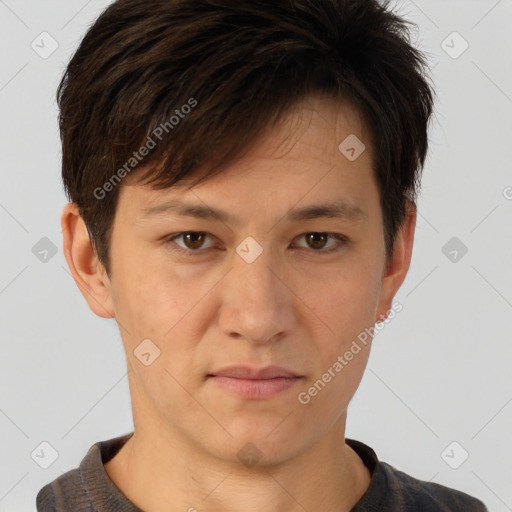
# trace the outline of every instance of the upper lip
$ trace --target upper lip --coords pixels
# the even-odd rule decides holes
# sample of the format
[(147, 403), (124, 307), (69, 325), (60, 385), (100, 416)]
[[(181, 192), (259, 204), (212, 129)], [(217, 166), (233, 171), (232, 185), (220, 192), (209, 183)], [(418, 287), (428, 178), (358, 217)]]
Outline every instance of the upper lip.
[(299, 377), (295, 373), (279, 366), (272, 365), (261, 368), (253, 368), (249, 366), (232, 366), (224, 368), (209, 375), (212, 376), (223, 376), (235, 378), (256, 379), (268, 379), (280, 377)]

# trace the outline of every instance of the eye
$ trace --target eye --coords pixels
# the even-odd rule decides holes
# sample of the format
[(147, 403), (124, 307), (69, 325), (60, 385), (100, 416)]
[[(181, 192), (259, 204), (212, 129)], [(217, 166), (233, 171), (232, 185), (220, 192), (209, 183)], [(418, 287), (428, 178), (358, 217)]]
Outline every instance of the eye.
[[(305, 237), (306, 242), (313, 251), (321, 253), (330, 253), (338, 251), (342, 248), (343, 245), (347, 243), (347, 238), (343, 235), (333, 233), (313, 232), (301, 234), (298, 238)], [(324, 248), (329, 237), (334, 240), (339, 242), (324, 250)]]
[[(204, 248), (204, 243), (206, 239), (211, 237), (207, 232), (183, 232), (177, 234), (171, 235), (165, 238), (165, 242), (171, 245), (170, 250), (179, 253), (189, 255), (198, 255), (203, 251), (213, 248), (212, 244)], [(327, 254), (341, 250), (343, 246), (348, 243), (347, 237), (343, 235), (334, 233), (310, 232), (298, 236), (297, 239), (304, 238), (308, 247), (298, 246), (302, 249), (310, 249), (315, 252), (323, 254)], [(332, 244), (326, 250), (326, 245), (329, 239), (339, 242)], [(184, 247), (179, 245), (176, 240), (183, 239)]]
[[(190, 254), (199, 253), (198, 249), (204, 244), (205, 237), (209, 236), (208, 233), (202, 232), (184, 232), (165, 238), (165, 242), (172, 242), (175, 247), (172, 247), (171, 250), (179, 253)], [(177, 246), (175, 240), (180, 239), (181, 237), (185, 243), (185, 247)], [(205, 249), (211, 248), (210, 246)]]

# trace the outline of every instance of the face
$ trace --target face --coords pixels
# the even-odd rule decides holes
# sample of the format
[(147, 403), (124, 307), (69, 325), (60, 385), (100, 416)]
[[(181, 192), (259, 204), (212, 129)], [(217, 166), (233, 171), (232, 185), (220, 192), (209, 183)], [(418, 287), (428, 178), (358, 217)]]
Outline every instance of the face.
[[(377, 183), (373, 173), (369, 137), (356, 110), (347, 105), (340, 107), (326, 99), (313, 98), (295, 109), (244, 156), (219, 175), (188, 190), (183, 186), (155, 192), (132, 181), (121, 188), (111, 241), (111, 278), (107, 280), (105, 306), (118, 321), (127, 355), (135, 430), (166, 442), (183, 442), (226, 461), (238, 461), (241, 449), (249, 442), (269, 461), (280, 462), (302, 453), (344, 422), (347, 407), (360, 382), (369, 356), (371, 340), (355, 349), (354, 340), (390, 309), (392, 298), (406, 274), (394, 275), (386, 265), (382, 217)], [(353, 133), (366, 144), (366, 150), (353, 162), (337, 147)], [(281, 368), (262, 376), (246, 372), (271, 366)], [(312, 207), (337, 206), (336, 215), (328, 216)]]

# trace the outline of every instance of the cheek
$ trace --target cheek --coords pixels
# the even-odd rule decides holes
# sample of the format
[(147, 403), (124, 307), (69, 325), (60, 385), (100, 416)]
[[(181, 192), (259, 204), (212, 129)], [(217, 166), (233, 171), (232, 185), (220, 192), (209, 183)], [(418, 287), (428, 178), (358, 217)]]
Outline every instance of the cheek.
[[(170, 348), (174, 354), (191, 351), (201, 338), (205, 324), (208, 320), (210, 301), (205, 299), (218, 282), (219, 276), (214, 273), (191, 275), (182, 269), (165, 265), (160, 262), (151, 264), (147, 259), (145, 265), (124, 261), (119, 267), (115, 282), (114, 297), (117, 318), (125, 344), (131, 353), (143, 339), (150, 338), (161, 350), (161, 361), (168, 358)], [(167, 360), (165, 364), (171, 364), (172, 361)]]
[(340, 266), (338, 270), (330, 272), (328, 278), (324, 277), (321, 282), (311, 282), (309, 286), (310, 292), (308, 299), (312, 311), (329, 326), (333, 332), (344, 332), (352, 326), (364, 325), (368, 321), (373, 322), (379, 299), (381, 286), (381, 282), (378, 264), (367, 259), (361, 259), (360, 263), (344, 266)]
[[(371, 338), (368, 333), (368, 329), (374, 325), (380, 296), (380, 274), (379, 263), (368, 259), (361, 259), (358, 263), (339, 271), (339, 275), (333, 275), (330, 280), (325, 280), (325, 285), (316, 287), (315, 292), (310, 295), (308, 302), (315, 305), (310, 308), (315, 315), (311, 317), (317, 325), (313, 330), (312, 336), (321, 341), (315, 347), (318, 352), (320, 366), (317, 367), (317, 372), (323, 373), (337, 361), (339, 356), (347, 355), (347, 365), (339, 372), (335, 372), (337, 377), (333, 381), (340, 382), (346, 379), (351, 382), (359, 381), (360, 377), (364, 370), (369, 354), (369, 348), (371, 344)], [(338, 387), (334, 383), (333, 388)]]
[(165, 339), (165, 335), (177, 321), (176, 317), (179, 313), (180, 298), (176, 291), (179, 287), (164, 279), (158, 271), (150, 266), (129, 265), (129, 262), (124, 262), (118, 269), (113, 290), (113, 295), (116, 312), (116, 318), (119, 323), (125, 341), (130, 337), (130, 345), (136, 344), (145, 338), (154, 339), (158, 346)]
[(370, 327), (373, 326), (378, 303), (378, 280), (362, 268), (354, 267), (352, 272), (335, 279), (314, 297), (316, 314), (321, 320), (312, 335), (317, 341), (312, 348), (316, 353), (316, 363), (309, 382), (304, 390), (303, 398), (311, 401), (310, 405), (319, 417), (324, 417), (327, 422), (334, 422), (348, 405), (361, 381), (368, 361), (371, 345)]

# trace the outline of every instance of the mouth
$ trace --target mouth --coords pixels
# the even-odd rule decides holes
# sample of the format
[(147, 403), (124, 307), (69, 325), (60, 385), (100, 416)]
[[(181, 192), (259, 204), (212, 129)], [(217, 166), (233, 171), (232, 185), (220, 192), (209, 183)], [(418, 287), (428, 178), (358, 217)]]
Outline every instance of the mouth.
[(231, 367), (222, 369), (211, 374), (207, 375), (207, 379), (225, 391), (246, 399), (263, 399), (271, 397), (289, 390), (299, 382), (303, 377), (291, 371), (279, 366), (269, 366), (259, 369), (246, 366), (233, 366)]

